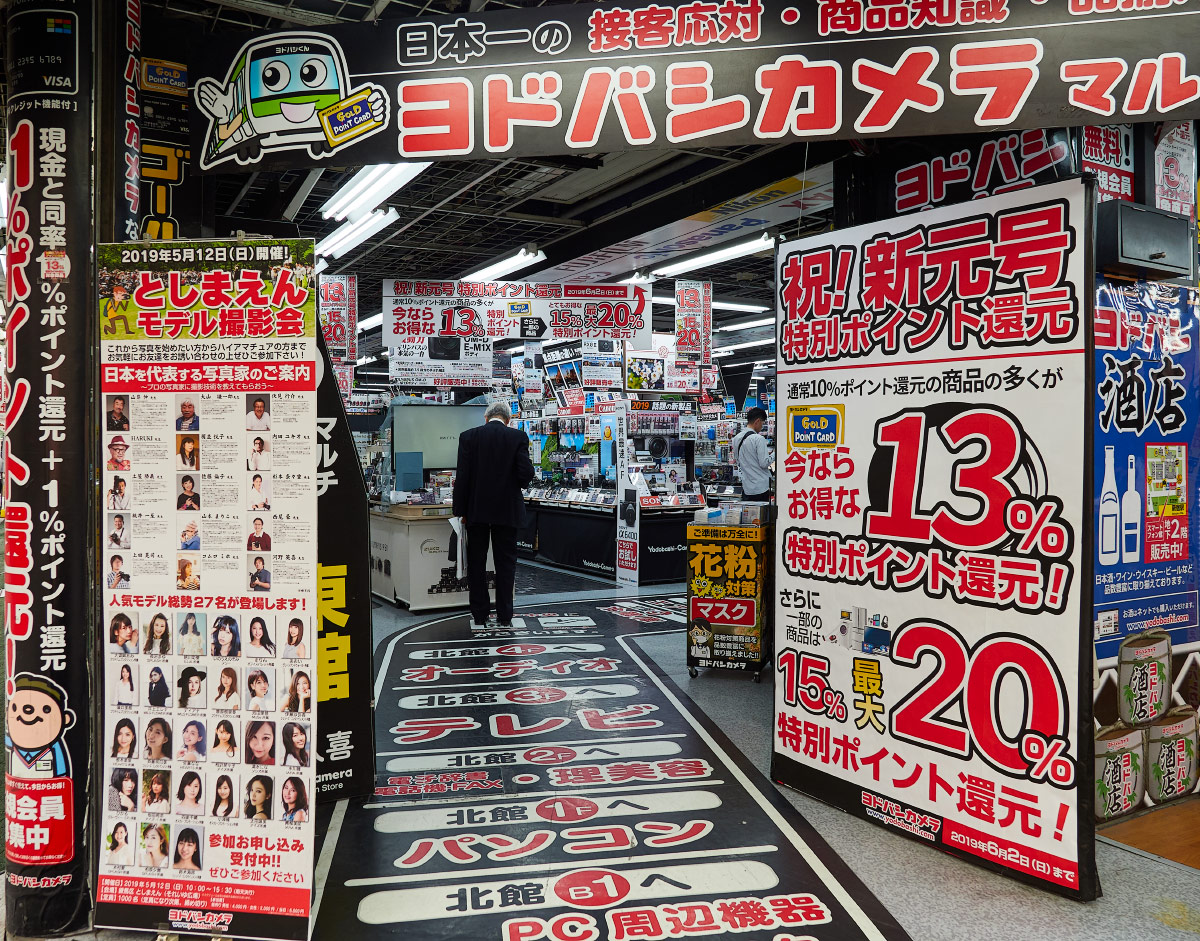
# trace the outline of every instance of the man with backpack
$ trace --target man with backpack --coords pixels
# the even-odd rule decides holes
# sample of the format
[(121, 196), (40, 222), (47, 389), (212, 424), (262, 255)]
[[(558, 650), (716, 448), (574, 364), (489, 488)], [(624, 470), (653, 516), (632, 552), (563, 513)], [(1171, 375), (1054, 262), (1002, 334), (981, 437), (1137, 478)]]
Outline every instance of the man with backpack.
[(769, 502), (771, 496), (770, 485), (771, 452), (765, 437), (760, 433), (767, 417), (765, 410), (759, 407), (753, 407), (746, 412), (746, 427), (731, 440), (732, 455), (741, 475), (744, 501)]

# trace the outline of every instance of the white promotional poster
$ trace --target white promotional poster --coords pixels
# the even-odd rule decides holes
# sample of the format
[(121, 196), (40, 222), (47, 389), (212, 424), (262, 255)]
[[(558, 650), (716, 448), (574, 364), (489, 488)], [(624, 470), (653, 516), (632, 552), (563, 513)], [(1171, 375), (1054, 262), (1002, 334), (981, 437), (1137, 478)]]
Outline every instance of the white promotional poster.
[(331, 361), (334, 365), (355, 364), (357, 359), (357, 279), (356, 275), (334, 275), (318, 274), (318, 310), (325, 342)]
[(666, 392), (700, 394), (700, 367), (695, 364), (680, 361), (675, 354), (675, 338), (673, 334), (654, 334), (650, 348), (643, 350), (627, 348), (625, 352), (625, 389), (634, 392)]
[(581, 369), (583, 389), (593, 391), (622, 390), (623, 341), (601, 338), (589, 338), (581, 341), (582, 349), (582, 358)]
[(456, 337), (478, 335), (492, 339), (577, 340), (596, 337), (629, 342), (639, 348), (648, 348), (652, 326), (651, 299), (646, 286), (626, 284), (559, 284), (522, 282), (421, 281), (408, 279), (386, 279), (382, 285), (385, 345), (395, 347), (407, 338), (445, 336)]
[(776, 687), (773, 777), (903, 835), (1079, 899), (1098, 895), (1092, 845), (1091, 578), (1081, 552), (1090, 515), (1087, 346), (1093, 290), (1085, 269), (1091, 196), (1081, 180), (1048, 185), (786, 243), (777, 252), (778, 343)]
[(93, 705), (101, 726), (103, 758), (97, 785), (100, 838), (95, 921), (97, 926), (298, 941), (307, 938), (313, 881), (317, 519), (317, 287), (305, 274), (314, 259), (311, 240), (173, 242), (169, 249), (131, 244), (98, 246), (99, 299), (102, 321), (100, 408), (103, 433), (103, 672)]
[(523, 395), (532, 398), (541, 399), (544, 395), (544, 363), (543, 342), (527, 340), (524, 345), (524, 351), (522, 360), (523, 380)]
[(491, 384), (494, 363), (492, 341), (486, 337), (472, 334), (464, 336), (419, 336), (405, 337), (394, 346), (389, 357), (389, 378), (391, 382), (409, 386), (432, 386), (438, 388), (463, 387), (485, 387)]
[(597, 403), (597, 412), (601, 415), (605, 438), (611, 428), (617, 499), (616, 543), (616, 584), (620, 587), (637, 587), (639, 580), (640, 517), (641, 513), (639, 489), (630, 479), (629, 419), (626, 402)]
[(1192, 218), (1195, 216), (1197, 175), (1194, 124), (1191, 120), (1164, 124), (1155, 148), (1155, 204), (1157, 208)]
[(711, 366), (712, 362), (712, 283), (692, 280), (676, 280), (675, 285), (675, 328), (676, 356), (681, 361)]

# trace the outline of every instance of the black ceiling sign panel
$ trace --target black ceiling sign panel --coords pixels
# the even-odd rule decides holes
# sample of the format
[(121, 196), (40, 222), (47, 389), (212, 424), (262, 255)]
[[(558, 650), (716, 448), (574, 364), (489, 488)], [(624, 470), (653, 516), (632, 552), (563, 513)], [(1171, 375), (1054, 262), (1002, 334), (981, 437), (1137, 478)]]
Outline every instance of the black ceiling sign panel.
[(503, 157), (965, 132), (1200, 117), (1200, 9), (1096, 0), (995, 0), (966, 3), (920, 0), (785, 3), (780, 0), (692, 0), (688, 2), (552, 6), (333, 27), (219, 36), (197, 48), (189, 75), (193, 82), (193, 152), (202, 171), (365, 164), (425, 159)]

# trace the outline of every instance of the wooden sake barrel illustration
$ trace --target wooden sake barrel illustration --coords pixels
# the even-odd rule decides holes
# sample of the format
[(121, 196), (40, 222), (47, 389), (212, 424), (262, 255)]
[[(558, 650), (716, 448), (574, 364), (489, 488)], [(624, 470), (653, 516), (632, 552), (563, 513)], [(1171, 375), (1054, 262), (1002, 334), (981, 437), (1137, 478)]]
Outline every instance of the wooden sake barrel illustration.
[(1142, 802), (1145, 794), (1145, 731), (1140, 728), (1131, 728), (1119, 722), (1098, 731), (1095, 742), (1095, 818), (1101, 823), (1134, 811)]
[(1171, 648), (1169, 634), (1160, 630), (1151, 630), (1126, 637), (1120, 644), (1118, 656), (1118, 710), (1121, 721), (1132, 726), (1146, 726), (1165, 715), (1169, 706), (1171, 685), (1170, 670)]
[(1146, 788), (1151, 800), (1158, 803), (1188, 794), (1197, 786), (1197, 767), (1198, 727), (1196, 711), (1186, 705), (1172, 709), (1149, 727), (1147, 738), (1147, 768)]

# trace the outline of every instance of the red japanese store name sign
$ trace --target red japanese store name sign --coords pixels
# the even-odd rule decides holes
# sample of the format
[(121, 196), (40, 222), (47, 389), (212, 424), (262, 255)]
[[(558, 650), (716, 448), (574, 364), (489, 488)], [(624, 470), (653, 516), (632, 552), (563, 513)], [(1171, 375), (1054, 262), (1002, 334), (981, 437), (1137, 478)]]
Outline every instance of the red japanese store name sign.
[(1071, 180), (783, 244), (777, 256), (779, 361), (776, 687), (773, 777), (916, 839), (1083, 899), (1098, 894), (1092, 847), (1092, 747), (1090, 653), (1080, 647), (1092, 620), (1086, 563), (1082, 562), (1087, 441), (1086, 333), (1091, 297), (1084, 264), (1090, 196), (1081, 182)]
[[(1169, 2), (1128, 3), (1106, 0), (814, 0), (801, 6), (780, 0), (693, 0), (686, 2), (559, 6), (336, 28), (233, 36), (206, 45), (195, 70), (193, 145), (201, 169), (225, 171), (243, 166), (312, 166), (343, 150), (361, 164), (425, 158), (540, 155), (671, 146), (728, 145), (780, 140), (920, 135), (1045, 126), (1047, 113), (1060, 125), (1200, 117), (1200, 11)], [(320, 64), (300, 88), (289, 70), (310, 60)]]

